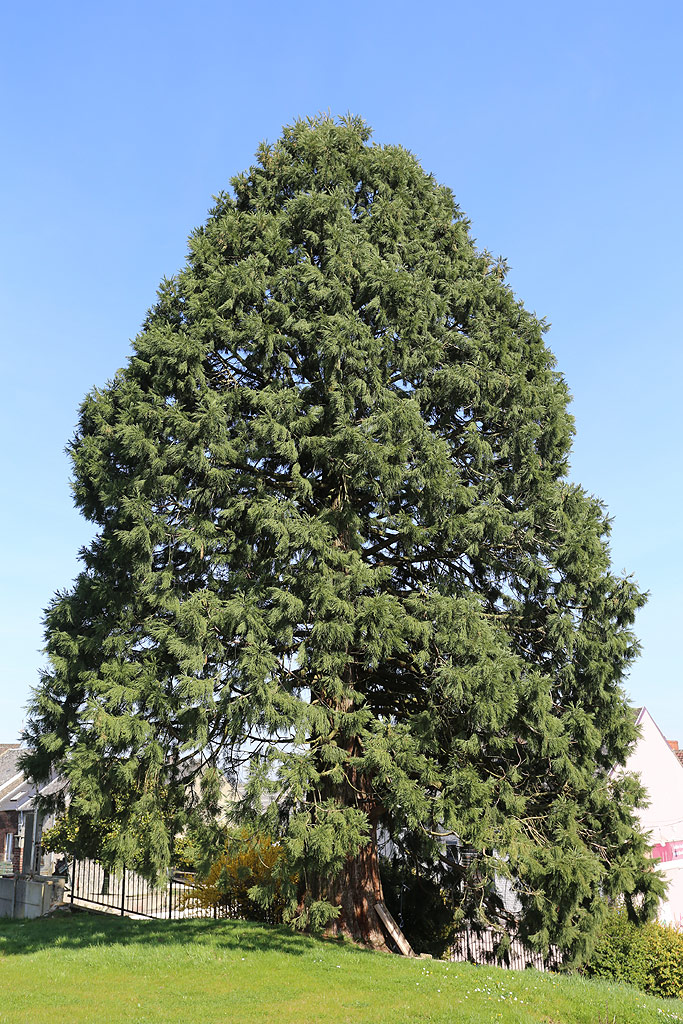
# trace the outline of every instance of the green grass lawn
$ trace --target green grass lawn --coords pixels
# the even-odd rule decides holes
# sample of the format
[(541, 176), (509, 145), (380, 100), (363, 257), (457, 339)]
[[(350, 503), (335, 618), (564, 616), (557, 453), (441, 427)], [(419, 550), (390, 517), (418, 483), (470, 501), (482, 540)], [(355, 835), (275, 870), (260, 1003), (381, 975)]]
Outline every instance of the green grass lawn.
[(139, 921), (81, 914), (30, 922), (0, 921), (0, 1024), (225, 1024), (329, 1022), (335, 1024), (404, 1024), (411, 1022), (500, 1022), (504, 1024), (605, 1024), (638, 1024), (648, 1022), (683, 1021), (683, 1001), (656, 1000), (629, 987), (530, 971), (518, 972), (369, 953), (351, 947), (246, 922), (183, 921), (177, 922)]

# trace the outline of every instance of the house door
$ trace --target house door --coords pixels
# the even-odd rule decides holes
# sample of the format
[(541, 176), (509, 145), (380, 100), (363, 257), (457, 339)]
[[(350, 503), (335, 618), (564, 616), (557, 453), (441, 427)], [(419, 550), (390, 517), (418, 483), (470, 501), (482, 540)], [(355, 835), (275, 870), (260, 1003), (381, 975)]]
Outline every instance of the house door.
[(34, 812), (24, 812), (24, 833), (23, 852), (20, 869), (22, 873), (27, 873), (33, 871), (34, 847)]

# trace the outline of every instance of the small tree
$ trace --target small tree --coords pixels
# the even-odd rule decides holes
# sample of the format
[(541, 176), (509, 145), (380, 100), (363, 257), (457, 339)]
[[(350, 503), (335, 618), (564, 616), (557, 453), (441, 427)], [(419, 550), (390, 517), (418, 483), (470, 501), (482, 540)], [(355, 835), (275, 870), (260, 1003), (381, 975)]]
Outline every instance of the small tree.
[[(73, 588), (55, 597), (45, 616), (49, 666), (31, 704), (25, 768), (40, 778), (53, 768), (66, 775), (77, 811), (121, 820), (116, 854), (129, 858), (144, 821), (148, 872), (168, 865), (173, 834), (214, 814), (220, 767), (246, 765), (248, 786), (240, 815), (280, 840), (285, 916), (302, 926), (332, 925), (373, 946), (384, 944), (373, 906), (382, 896), (377, 834), (390, 838), (396, 850), (419, 837), (421, 858), (440, 855), (444, 834), (456, 834), (478, 854), (459, 884), (463, 901), (482, 917), (497, 910), (493, 877), (504, 873), (516, 882), (522, 933), (535, 945), (581, 950), (600, 914), (604, 896), (642, 893), (648, 911), (658, 890), (633, 813), (641, 794), (634, 780), (609, 775), (628, 755), (636, 732), (620, 682), (638, 648), (630, 627), (643, 598), (632, 581), (611, 573), (607, 543), (609, 524), (602, 504), (566, 479), (572, 429), (567, 390), (542, 339), (545, 326), (518, 302), (505, 282), (505, 264), (476, 249), (454, 199), (401, 147), (372, 145), (362, 120), (299, 120), (217, 199), (206, 224), (191, 235), (186, 269), (163, 283), (127, 364), (106, 387), (86, 396), (71, 449), (76, 503), (98, 529)], [(131, 798), (116, 810), (110, 794), (125, 791)]]

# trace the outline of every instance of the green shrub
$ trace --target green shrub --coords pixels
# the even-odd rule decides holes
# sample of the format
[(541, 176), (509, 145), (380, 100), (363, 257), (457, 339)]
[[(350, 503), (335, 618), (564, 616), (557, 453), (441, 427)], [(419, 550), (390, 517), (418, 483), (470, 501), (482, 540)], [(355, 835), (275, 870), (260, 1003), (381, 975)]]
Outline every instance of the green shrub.
[(634, 941), (636, 926), (628, 920), (626, 913), (622, 911), (611, 912), (598, 934), (592, 955), (582, 970), (588, 975), (629, 982), (629, 973), (630, 951)]
[(675, 927), (651, 923), (636, 929), (630, 957), (631, 969), (629, 981), (648, 992), (666, 996), (683, 997), (683, 933)]
[(645, 924), (635, 924), (629, 921), (625, 912), (621, 910), (610, 914), (601, 928), (592, 955), (583, 968), (583, 972), (589, 976), (597, 976), (630, 983), (645, 991), (667, 997), (683, 997), (683, 933), (678, 928), (653, 922)]

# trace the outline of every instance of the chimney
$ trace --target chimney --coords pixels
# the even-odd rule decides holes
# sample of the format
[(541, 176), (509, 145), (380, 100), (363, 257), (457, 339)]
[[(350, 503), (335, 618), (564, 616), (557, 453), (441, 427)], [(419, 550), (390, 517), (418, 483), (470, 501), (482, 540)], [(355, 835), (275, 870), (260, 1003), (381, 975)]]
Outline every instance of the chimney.
[(679, 748), (678, 745), (678, 741), (674, 740), (667, 740), (667, 742), (672, 751), (677, 752)]

